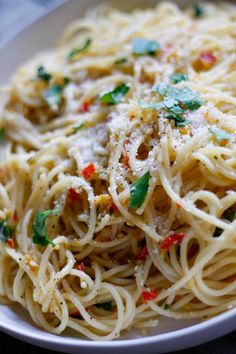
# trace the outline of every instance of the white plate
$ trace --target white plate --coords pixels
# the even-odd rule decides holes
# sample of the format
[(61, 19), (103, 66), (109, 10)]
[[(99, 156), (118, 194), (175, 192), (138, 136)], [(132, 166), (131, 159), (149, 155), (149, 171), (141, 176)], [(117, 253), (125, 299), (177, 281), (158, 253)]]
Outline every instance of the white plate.
[[(111, 342), (93, 342), (77, 338), (73, 332), (68, 332), (60, 336), (57, 336), (46, 332), (34, 325), (27, 312), (16, 305), (9, 307), (0, 304), (0, 329), (5, 332), (27, 342), (46, 348), (67, 353), (71, 353), (86, 352), (86, 354), (112, 354), (119, 354), (123, 351), (127, 354), (133, 354), (164, 353), (185, 348), (206, 342), (236, 329), (236, 308), (207, 321), (203, 322), (191, 321), (185, 320), (161, 319), (161, 325), (155, 329), (146, 337), (141, 337), (140, 333), (133, 331), (125, 334), (118, 340)], [(58, 35), (69, 22), (81, 16), (86, 9), (95, 5), (101, 4), (101, 0), (76, 0), (68, 1), (60, 0), (61, 5), (29, 25), (18, 33), (7, 43), (0, 50), (0, 66), (1, 70), (0, 85), (7, 82), (18, 65), (39, 51), (48, 47), (55, 46)], [(143, 0), (130, 0), (125, 2), (122, 1), (122, 8), (143, 4)], [(121, 1), (113, 0), (116, 6), (121, 7)], [(152, 5), (157, 1), (149, 1), (145, 0), (145, 5), (149, 4)], [(190, 3), (189, 0), (181, 0), (177, 3)]]

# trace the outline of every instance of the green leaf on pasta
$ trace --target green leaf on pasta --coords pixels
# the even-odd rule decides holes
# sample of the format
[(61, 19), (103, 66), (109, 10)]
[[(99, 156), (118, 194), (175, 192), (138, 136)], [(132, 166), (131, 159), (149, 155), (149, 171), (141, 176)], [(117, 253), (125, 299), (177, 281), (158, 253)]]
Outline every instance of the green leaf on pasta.
[(55, 215), (59, 213), (59, 209), (55, 209), (53, 210), (47, 210), (39, 212), (36, 213), (33, 224), (32, 229), (32, 235), (33, 243), (38, 244), (42, 246), (46, 246), (49, 244), (55, 245), (53, 243), (48, 237), (46, 233), (46, 221), (49, 215)]
[(196, 5), (195, 7), (194, 5), (193, 11), (194, 17), (199, 18), (205, 17), (204, 16), (206, 12), (205, 9), (202, 5)]
[(87, 38), (89, 39), (86, 39), (84, 43), (81, 47), (77, 48), (74, 48), (68, 53), (67, 58), (68, 61), (73, 61), (77, 56), (79, 54), (85, 51), (90, 47), (92, 43), (92, 39), (91, 38)]
[(4, 139), (5, 136), (5, 132), (4, 128), (0, 128), (0, 144)]
[(112, 105), (117, 104), (121, 102), (123, 97), (124, 97), (129, 90), (131, 88), (127, 85), (122, 83), (114, 89), (114, 90), (107, 93), (106, 93), (100, 97), (100, 102)]
[(8, 228), (6, 220), (2, 220), (4, 221), (0, 221), (0, 240), (5, 243), (6, 243), (8, 239), (9, 239), (11, 235), (11, 231), (9, 227)]
[(145, 54), (151, 55), (155, 55), (157, 51), (160, 47), (160, 45), (157, 41), (144, 39), (145, 38), (134, 38), (132, 41), (132, 50), (133, 54), (140, 55), (147, 55)]
[(232, 138), (232, 134), (229, 133), (221, 129), (216, 127), (213, 127), (208, 129), (209, 131), (215, 139), (219, 142), (225, 141), (225, 140), (227, 141), (231, 139)]
[(176, 84), (182, 81), (184, 81), (188, 80), (188, 76), (186, 74), (175, 72), (177, 73), (173, 73), (170, 77), (170, 81), (171, 80), (173, 84)]
[(149, 181), (151, 177), (151, 175), (149, 171), (148, 171), (140, 178), (131, 185), (130, 190), (130, 208), (137, 208), (141, 207), (145, 199), (146, 195), (148, 191), (149, 185)]
[(52, 79), (52, 75), (50, 73), (46, 72), (43, 66), (39, 66), (37, 70), (37, 79), (44, 80), (42, 81), (48, 82)]

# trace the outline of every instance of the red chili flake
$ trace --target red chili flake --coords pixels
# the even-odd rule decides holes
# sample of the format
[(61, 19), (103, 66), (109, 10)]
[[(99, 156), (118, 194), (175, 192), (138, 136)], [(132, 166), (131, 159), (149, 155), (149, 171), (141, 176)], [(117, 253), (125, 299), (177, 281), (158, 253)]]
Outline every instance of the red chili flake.
[(15, 247), (14, 240), (10, 238), (10, 239), (7, 240), (7, 244), (10, 248), (14, 248)]
[(200, 54), (198, 59), (193, 63), (194, 69), (197, 71), (208, 70), (212, 68), (216, 63), (217, 61), (217, 57), (210, 51), (205, 51)]
[(110, 206), (110, 210), (111, 212), (115, 212), (118, 208), (117, 207), (113, 202)]
[(87, 167), (82, 170), (82, 174), (84, 178), (88, 180), (89, 179), (90, 179), (95, 172), (95, 167), (93, 163), (90, 163)]
[(90, 105), (89, 101), (84, 101), (81, 108), (79, 109), (79, 113), (86, 113), (90, 111)]
[(176, 202), (176, 206), (178, 209), (182, 208), (182, 205), (177, 203)]
[(178, 244), (182, 241), (185, 236), (185, 234), (181, 233), (180, 234), (176, 233), (174, 233), (170, 235), (160, 244), (160, 249), (163, 250), (169, 250), (171, 246)]
[(199, 57), (202, 63), (208, 67), (208, 66), (212, 66), (216, 63), (217, 59), (215, 55), (211, 52), (209, 51), (205, 51), (207, 52), (202, 52)]
[(80, 319), (81, 318), (81, 314), (80, 311), (76, 311), (70, 314), (70, 316), (74, 318), (79, 318)]
[(15, 211), (12, 217), (12, 221), (15, 223), (17, 223), (19, 220), (18, 216), (16, 211)]
[(85, 270), (85, 266), (83, 262), (78, 264), (74, 267), (78, 270), (84, 272)]
[(155, 288), (154, 290), (148, 291), (143, 291), (141, 295), (141, 297), (144, 303), (148, 303), (147, 302), (152, 300), (156, 298), (158, 294), (157, 290)]
[(77, 189), (69, 188), (68, 193), (68, 197), (71, 202), (77, 202), (81, 201), (80, 194), (80, 193), (75, 190)]
[(148, 246), (146, 246), (142, 248), (139, 252), (137, 256), (137, 259), (143, 261), (145, 261), (149, 253), (147, 247)]
[(129, 162), (129, 157), (127, 153), (125, 153), (123, 157), (123, 163), (126, 168), (129, 168), (130, 167)]

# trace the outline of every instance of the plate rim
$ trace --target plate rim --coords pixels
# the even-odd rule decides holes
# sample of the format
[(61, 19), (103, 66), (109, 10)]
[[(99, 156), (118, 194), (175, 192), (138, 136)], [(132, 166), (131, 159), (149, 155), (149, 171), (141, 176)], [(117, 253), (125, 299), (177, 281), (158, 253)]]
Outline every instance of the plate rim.
[[(189, 334), (194, 335), (198, 334), (206, 329), (213, 328), (218, 325), (235, 317), (236, 317), (236, 308), (228, 310), (214, 317), (205, 321), (195, 324), (189, 326), (181, 329), (173, 330), (174, 331), (139, 338), (127, 339), (120, 339), (113, 341), (94, 341), (73, 337), (62, 337), (59, 335), (54, 334), (44, 331), (51, 337), (44, 339), (44, 332), (40, 333), (36, 333), (30, 332), (28, 330), (21, 327), (17, 327), (17, 324), (2, 324), (0, 319), (0, 329), (11, 333), (20, 336), (36, 339), (39, 341), (44, 342), (46, 341), (52, 344), (70, 345), (72, 347), (78, 347), (78, 343), (82, 347), (88, 348), (94, 347), (92, 348), (104, 347), (104, 345), (109, 348), (115, 347), (119, 347), (119, 348), (136, 345), (140, 345), (158, 343), (164, 342), (166, 339), (171, 340), (177, 338), (179, 339), (189, 335)], [(43, 331), (43, 329), (34, 324), (35, 328)], [(1, 305), (8, 308), (10, 307), (6, 305)], [(236, 328), (236, 322), (235, 325)]]

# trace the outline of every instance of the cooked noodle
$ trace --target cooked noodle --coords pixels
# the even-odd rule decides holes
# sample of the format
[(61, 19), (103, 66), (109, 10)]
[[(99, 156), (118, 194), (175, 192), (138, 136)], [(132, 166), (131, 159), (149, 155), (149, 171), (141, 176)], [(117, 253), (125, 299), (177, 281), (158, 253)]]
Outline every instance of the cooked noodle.
[[(2, 140), (0, 150), (0, 298), (3, 303), (17, 302), (27, 309), (35, 323), (51, 333), (60, 334), (67, 328), (74, 329), (80, 336), (95, 340), (111, 340), (118, 337), (122, 331), (129, 328), (146, 329), (157, 326), (162, 316), (178, 319), (209, 318), (235, 306), (236, 300), (236, 160), (236, 6), (226, 2), (216, 5), (207, 3), (203, 5), (204, 13), (194, 16), (192, 7), (182, 11), (173, 3), (164, 1), (155, 8), (127, 13), (100, 7), (66, 28), (58, 49), (40, 54), (19, 69), (9, 86), (1, 88), (0, 117)], [(169, 108), (159, 109), (153, 107), (169, 93), (158, 93), (155, 87), (165, 84), (181, 93), (186, 88), (202, 102), (198, 107), (187, 109), (182, 100), (178, 107), (184, 114), (184, 119), (166, 115)], [(32, 239), (37, 216), (48, 210), (52, 211), (45, 220), (46, 245)], [(139, 55), (132, 48), (132, 40), (141, 38), (160, 46)], [(148, 188), (143, 197), (139, 195), (133, 207), (131, 199), (135, 184), (143, 178), (147, 178)], [(124, 91), (113, 104), (103, 103), (101, 97), (124, 84)], [(170, 81), (174, 73), (186, 76), (179, 82)], [(56, 86), (56, 96), (49, 96), (49, 90)], [(77, 51), (68, 59), (68, 55), (75, 47)]]

